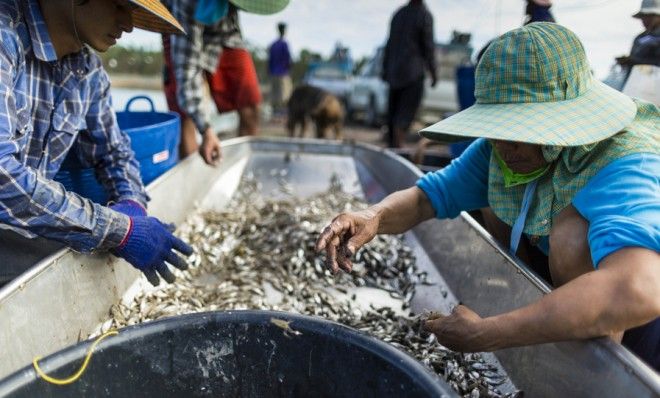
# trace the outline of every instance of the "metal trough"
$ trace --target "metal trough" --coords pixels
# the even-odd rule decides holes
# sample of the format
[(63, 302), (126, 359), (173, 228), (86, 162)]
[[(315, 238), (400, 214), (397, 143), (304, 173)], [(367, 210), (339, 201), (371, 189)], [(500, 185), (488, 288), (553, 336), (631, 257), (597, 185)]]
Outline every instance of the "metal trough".
[[(388, 151), (364, 144), (344, 144), (313, 140), (253, 139), (240, 138), (223, 142), (224, 161), (218, 169), (206, 167), (197, 155), (187, 159), (152, 183), (148, 190), (152, 198), (150, 213), (165, 220), (179, 223), (198, 205), (209, 208), (222, 208), (231, 197), (244, 173), (252, 172), (261, 180), (263, 192), (270, 194), (276, 191), (277, 183), (268, 172), (274, 168), (287, 170), (289, 180), (298, 195), (305, 196), (325, 190), (333, 172), (340, 176), (345, 188), (373, 202), (379, 200), (387, 194), (413, 185), (422, 173), (411, 164)], [(121, 299), (140, 274), (131, 267), (112, 256), (85, 256), (64, 249), (49, 255), (42, 242), (18, 239), (11, 245), (0, 245), (0, 269), (18, 258), (45, 258), (0, 291), (0, 379), (29, 364), (33, 357), (47, 355), (72, 344), (90, 333), (107, 315), (110, 305)], [(416, 253), (419, 267), (428, 272), (430, 280), (439, 283), (434, 286), (420, 286), (413, 302), (413, 310), (448, 307), (457, 298), (483, 316), (487, 316), (520, 307), (537, 299), (550, 289), (518, 260), (509, 255), (466, 213), (454, 220), (430, 220), (405, 235)], [(652, 397), (660, 396), (660, 376), (621, 346), (605, 339), (583, 342), (570, 342), (501, 350), (495, 353), (516, 385), (531, 397), (578, 396), (617, 397), (623, 396)], [(445, 300), (442, 293), (443, 288), (451, 291)]]

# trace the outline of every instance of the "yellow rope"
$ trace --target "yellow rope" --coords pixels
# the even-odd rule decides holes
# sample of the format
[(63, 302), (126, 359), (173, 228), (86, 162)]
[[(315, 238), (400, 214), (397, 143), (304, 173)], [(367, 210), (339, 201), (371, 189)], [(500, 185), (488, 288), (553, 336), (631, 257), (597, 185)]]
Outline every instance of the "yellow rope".
[(87, 353), (84, 361), (80, 369), (73, 375), (69, 377), (64, 379), (60, 379), (54, 378), (45, 374), (41, 368), (39, 367), (38, 362), (42, 357), (35, 357), (33, 361), (33, 365), (38, 375), (46, 381), (53, 384), (58, 385), (65, 385), (70, 384), (74, 382), (79, 379), (86, 369), (96, 346), (105, 338), (112, 335), (117, 335), (118, 331), (114, 330), (110, 330), (97, 338), (92, 344)]

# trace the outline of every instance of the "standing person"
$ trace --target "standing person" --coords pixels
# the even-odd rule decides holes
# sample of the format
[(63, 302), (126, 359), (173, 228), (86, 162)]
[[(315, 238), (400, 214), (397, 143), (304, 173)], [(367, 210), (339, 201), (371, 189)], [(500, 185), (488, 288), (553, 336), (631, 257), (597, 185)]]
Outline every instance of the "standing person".
[[(458, 67), (456, 78), (458, 89), (459, 109), (463, 110), (473, 105), (476, 100), (474, 96), (475, 76), (476, 65), (467, 67)], [(551, 10), (552, 4), (551, 0), (526, 0), (524, 25), (536, 22), (556, 22)], [(458, 157), (469, 145), (473, 140), (450, 144), (450, 154), (452, 158)], [(477, 65), (488, 46), (493, 41), (491, 40), (484, 45), (477, 54), (476, 63)]]
[(524, 25), (535, 22), (556, 22), (556, 21), (550, 9), (552, 6), (552, 0), (526, 0), (525, 14), (525, 18)]
[(660, 0), (642, 0), (640, 11), (632, 16), (641, 20), (645, 30), (635, 38), (629, 55), (616, 58), (617, 63), (627, 69), (629, 73), (633, 66), (643, 64), (660, 66)]
[[(186, 31), (187, 35), (166, 34), (162, 35), (164, 63), (164, 90), (169, 109), (181, 115), (181, 136), (179, 152), (182, 158), (198, 151), (207, 165), (218, 165), (221, 155), (221, 146), (216, 132), (211, 128), (210, 117), (202, 107), (204, 92), (204, 82), (217, 66), (227, 25), (219, 22), (227, 15), (228, 3), (205, 0), (165, 0), (165, 3)], [(201, 147), (197, 142), (196, 130), (202, 137)]]
[(218, 112), (223, 113), (236, 110), (239, 117), (238, 136), (253, 135), (257, 134), (259, 121), (258, 106), (262, 99), (256, 70), (250, 53), (245, 47), (245, 43), (242, 37), (237, 7), (230, 3), (227, 15), (221, 23), (226, 26), (223, 30), (228, 33), (224, 35), (221, 54), (215, 72), (208, 78), (211, 96), (215, 103)]
[(425, 68), (431, 77), (431, 87), (435, 86), (437, 80), (434, 50), (433, 19), (431, 14), (422, 0), (411, 0), (408, 4), (402, 7), (394, 14), (391, 23), (389, 36), (384, 51), (382, 78), (389, 84), (388, 113), (387, 119), (388, 133), (388, 146), (393, 147), (401, 147), (420, 104), (424, 90)]
[[(134, 27), (159, 32), (182, 32), (182, 28), (162, 4), (155, 0), (0, 0), (0, 151), (0, 222), (3, 228), (8, 228), (28, 237), (40, 236), (61, 242), (82, 253), (107, 250), (124, 259), (143, 272), (152, 284), (159, 284), (158, 274), (170, 283), (175, 279), (165, 262), (182, 269), (186, 269), (186, 262), (174, 252), (190, 255), (193, 249), (174, 236), (157, 218), (147, 217), (146, 206), (148, 198), (141, 181), (138, 164), (130, 147), (130, 138), (119, 129), (111, 104), (109, 78), (96, 51), (104, 52), (118, 40), (124, 32), (131, 32)], [(99, 179), (109, 194), (112, 206), (104, 207), (65, 189), (62, 185), (52, 180), (75, 142), (78, 156), (83, 164), (95, 167)]]
[(268, 71), (271, 78), (271, 101), (274, 112), (282, 112), (289, 98), (292, 88), (292, 82), (289, 74), (292, 62), (288, 44), (285, 39), (287, 25), (281, 21), (277, 26), (280, 37), (269, 46)]
[[(457, 93), (459, 104), (459, 109), (463, 110), (473, 105), (476, 100), (474, 94), (476, 66), (492, 41), (490, 39), (477, 53), (475, 65), (463, 66), (459, 66), (456, 71)], [(552, 4), (551, 0), (525, 0), (526, 4), (525, 9), (525, 16), (523, 26), (535, 22), (556, 22), (551, 10)], [(424, 152), (428, 146), (435, 144), (441, 144), (425, 138), (422, 138), (419, 142), (415, 153), (413, 157), (414, 161), (419, 164), (423, 161)], [(468, 147), (473, 140), (469, 140), (452, 143), (448, 146), (451, 158), (457, 158)]]
[[(252, 13), (271, 14), (280, 11), (288, 4), (287, 0), (166, 0), (166, 4), (185, 29), (188, 35), (163, 35), (164, 75), (164, 87), (169, 109), (182, 115), (181, 156), (186, 156), (198, 151), (208, 165), (217, 165), (221, 156), (220, 142), (210, 123), (210, 117), (202, 106), (205, 84), (209, 84), (209, 88), (220, 113), (230, 108), (242, 108), (240, 131), (247, 134), (257, 130), (257, 116), (256, 105), (260, 100), (254, 67), (248, 53), (244, 49), (236, 8)], [(223, 47), (234, 49), (222, 65), (218, 66)], [(202, 144), (198, 146), (196, 130), (202, 135)]]
[(430, 218), (455, 218), (460, 212), (486, 208), (492, 216), (485, 224), (490, 233), (524, 261), (527, 247), (536, 246), (547, 255), (549, 272), (556, 289), (533, 303), (510, 312), (483, 318), (461, 304), (449, 315), (426, 322), (425, 328), (435, 334), (442, 345), (461, 352), (490, 351), (511, 347), (604, 336), (610, 336), (620, 341), (656, 369), (660, 370), (660, 150), (660, 109), (655, 105), (630, 98), (604, 85), (592, 76), (583, 47), (575, 34), (557, 23), (533, 23), (501, 35), (486, 50), (476, 70), (476, 104), (422, 131), (427, 138), (445, 142), (471, 137), (477, 138), (460, 157), (442, 170), (424, 175), (415, 186), (392, 194), (366, 210), (340, 214), (321, 232), (316, 250), (326, 250), (328, 267), (351, 272), (351, 256), (378, 233), (401, 233)]

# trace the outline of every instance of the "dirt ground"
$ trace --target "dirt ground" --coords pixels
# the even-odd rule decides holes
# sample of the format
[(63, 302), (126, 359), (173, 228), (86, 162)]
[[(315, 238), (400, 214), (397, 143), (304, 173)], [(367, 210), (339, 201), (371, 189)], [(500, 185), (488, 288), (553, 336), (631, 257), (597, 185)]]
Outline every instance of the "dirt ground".
[[(344, 140), (361, 142), (381, 146), (385, 145), (383, 139), (384, 135), (384, 131), (376, 127), (371, 127), (355, 123), (349, 123), (343, 127)], [(287, 133), (285, 125), (286, 121), (286, 117), (275, 117), (266, 123), (262, 123), (262, 135), (267, 136), (287, 137)], [(315, 137), (314, 127), (310, 124), (305, 133), (305, 138), (311, 138)]]
[[(386, 147), (385, 140), (385, 127), (372, 127), (356, 122), (349, 122), (343, 128), (344, 140), (370, 144), (381, 147)], [(260, 135), (265, 136), (286, 137), (288, 134), (285, 127), (286, 117), (272, 117), (268, 122), (261, 122), (260, 129)], [(407, 157), (412, 154), (417, 150), (421, 138), (416, 132), (424, 127), (421, 123), (415, 123), (412, 127), (402, 152)], [(432, 145), (425, 150), (426, 155), (443, 157), (447, 157), (449, 152), (447, 147), (443, 145)], [(315, 137), (313, 126), (309, 125), (305, 134), (306, 139)], [(236, 134), (222, 135), (227, 138)]]

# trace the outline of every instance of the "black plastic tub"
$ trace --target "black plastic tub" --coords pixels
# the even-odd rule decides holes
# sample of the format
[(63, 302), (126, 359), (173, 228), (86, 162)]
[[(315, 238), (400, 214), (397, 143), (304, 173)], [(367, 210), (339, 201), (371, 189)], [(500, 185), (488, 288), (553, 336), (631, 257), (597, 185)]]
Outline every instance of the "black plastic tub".
[[(411, 357), (389, 345), (345, 326), (318, 318), (273, 311), (233, 311), (229, 312), (211, 312), (180, 316), (122, 329), (118, 335), (109, 337), (98, 345), (84, 374), (75, 383), (64, 386), (50, 384), (39, 377), (30, 365), (0, 382), (0, 396), (19, 397), (96, 397), (103, 396), (126, 397), (183, 397), (198, 396), (231, 397), (427, 397), (456, 396), (442, 380)], [(40, 367), (50, 376), (63, 378), (71, 375), (79, 368), (92, 341), (85, 341), (40, 360)], [(285, 324), (272, 319), (290, 322), (288, 326), (299, 333), (284, 330)]]

